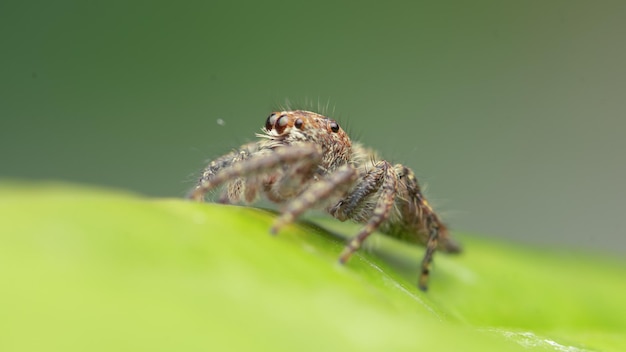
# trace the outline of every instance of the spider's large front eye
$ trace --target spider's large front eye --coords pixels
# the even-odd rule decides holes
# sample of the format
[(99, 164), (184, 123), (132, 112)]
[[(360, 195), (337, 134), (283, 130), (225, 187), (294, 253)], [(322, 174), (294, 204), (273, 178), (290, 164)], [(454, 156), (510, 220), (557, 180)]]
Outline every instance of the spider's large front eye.
[(267, 118), (265, 128), (267, 131), (271, 131), (277, 118), (275, 113), (273, 113)]
[(276, 131), (278, 134), (282, 134), (285, 130), (288, 124), (288, 117), (285, 115), (281, 115), (276, 121), (275, 125)]
[(331, 131), (335, 133), (337, 133), (339, 130), (339, 126), (337, 122), (333, 121), (330, 124)]

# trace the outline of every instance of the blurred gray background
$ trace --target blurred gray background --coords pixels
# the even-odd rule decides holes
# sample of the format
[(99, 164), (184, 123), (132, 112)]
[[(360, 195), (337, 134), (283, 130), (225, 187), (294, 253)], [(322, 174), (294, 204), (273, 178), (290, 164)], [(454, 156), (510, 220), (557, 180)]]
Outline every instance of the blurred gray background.
[(623, 153), (626, 148), (626, 1), (461, 1), (400, 3), (382, 2), (298, 2), (42, 1), (4, 1), (0, 5), (0, 178), (63, 180), (128, 189), (152, 196), (180, 197), (185, 194), (206, 162), (253, 138), (270, 112), (289, 101), (293, 107), (317, 110), (321, 105), (357, 139), (380, 150), (390, 161), (408, 164), (428, 187), (428, 195), (453, 228), (526, 243), (624, 253), (626, 248), (624, 204), (626, 171)]

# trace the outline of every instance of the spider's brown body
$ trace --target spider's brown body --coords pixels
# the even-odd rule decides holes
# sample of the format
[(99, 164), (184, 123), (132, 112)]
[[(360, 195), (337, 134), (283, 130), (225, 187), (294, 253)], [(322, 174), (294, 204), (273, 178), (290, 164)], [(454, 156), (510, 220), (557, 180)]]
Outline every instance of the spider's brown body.
[(262, 193), (271, 201), (283, 204), (281, 213), (270, 230), (275, 233), (310, 208), (323, 208), (340, 221), (351, 220), (365, 225), (346, 247), (340, 257), (342, 263), (346, 262), (372, 232), (377, 231), (413, 243), (426, 245), (418, 286), (426, 291), (430, 264), (436, 248), (448, 252), (460, 252), (460, 247), (450, 236), (446, 228), (422, 194), (417, 179), (410, 169), (400, 164), (393, 165), (377, 156), (375, 152), (353, 142), (334, 120), (313, 112), (296, 110), (271, 113), (267, 120), (259, 141), (247, 144), (232, 152), (214, 160), (205, 169), (190, 197), (201, 202), (208, 191), (226, 183), (226, 188), (219, 201), (226, 203), (251, 203)]

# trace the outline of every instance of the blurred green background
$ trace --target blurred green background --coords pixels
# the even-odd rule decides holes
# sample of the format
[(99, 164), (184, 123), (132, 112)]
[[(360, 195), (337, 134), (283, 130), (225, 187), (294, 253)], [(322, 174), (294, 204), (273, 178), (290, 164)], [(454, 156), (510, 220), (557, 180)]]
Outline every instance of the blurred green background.
[(317, 110), (321, 105), (357, 139), (380, 150), (390, 161), (408, 164), (428, 187), (428, 195), (454, 229), (478, 232), (523, 242), (626, 253), (625, 219), (626, 81), (626, 1), (460, 1), (399, 3), (384, 2), (299, 2), (41, 1), (4, 1), (0, 5), (0, 178), (67, 180), (134, 190), (147, 195), (179, 197), (188, 191), (205, 162), (253, 138), (271, 111), (288, 102), (294, 107)]

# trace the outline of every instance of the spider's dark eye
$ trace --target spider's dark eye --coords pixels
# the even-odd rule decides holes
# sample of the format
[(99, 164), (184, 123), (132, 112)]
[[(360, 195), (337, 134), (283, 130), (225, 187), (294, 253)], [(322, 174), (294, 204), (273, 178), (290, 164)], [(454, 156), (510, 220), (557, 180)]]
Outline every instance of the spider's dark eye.
[(331, 131), (335, 133), (337, 133), (339, 130), (339, 125), (334, 121), (333, 120), (330, 124)]
[(267, 131), (271, 131), (275, 122), (276, 122), (276, 114), (273, 113), (268, 117), (266, 121), (265, 128)]
[(281, 115), (276, 121), (275, 125), (277, 133), (280, 134), (282, 134), (288, 124), (288, 117), (285, 115)]
[(303, 120), (299, 118), (295, 121), (294, 125), (296, 128), (301, 129), (302, 129), (303, 125)]

